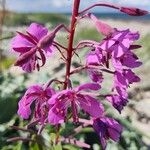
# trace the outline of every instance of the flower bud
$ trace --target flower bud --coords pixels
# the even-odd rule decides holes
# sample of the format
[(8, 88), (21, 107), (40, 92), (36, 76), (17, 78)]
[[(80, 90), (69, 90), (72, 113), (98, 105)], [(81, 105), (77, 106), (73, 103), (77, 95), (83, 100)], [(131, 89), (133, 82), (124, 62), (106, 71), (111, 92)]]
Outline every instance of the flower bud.
[(38, 43), (38, 47), (43, 49), (49, 47), (51, 44), (52, 46), (52, 43), (55, 37), (55, 32), (50, 32), (50, 33), (44, 36)]
[(109, 36), (113, 31), (114, 29), (112, 27), (105, 23), (96, 18), (97, 17), (91, 14), (89, 14), (90, 20), (91, 18), (94, 23), (98, 32), (99, 32), (105, 36)]
[(132, 16), (141, 16), (149, 14), (149, 12), (141, 9), (129, 7), (121, 7), (120, 10), (122, 12)]

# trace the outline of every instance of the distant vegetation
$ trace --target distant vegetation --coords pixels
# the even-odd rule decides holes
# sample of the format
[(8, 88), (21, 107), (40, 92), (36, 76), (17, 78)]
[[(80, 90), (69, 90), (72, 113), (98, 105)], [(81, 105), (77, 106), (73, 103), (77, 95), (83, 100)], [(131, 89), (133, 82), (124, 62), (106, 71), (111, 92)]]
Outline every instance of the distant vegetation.
[(55, 13), (56, 14), (52, 13), (51, 14), (49, 13), (19, 13), (7, 12), (4, 24), (7, 26), (16, 26), (27, 25), (31, 23), (32, 22), (38, 22), (42, 24), (48, 23), (52, 23), (50, 24), (55, 25), (61, 23), (65, 23), (67, 24), (69, 20), (69, 17), (65, 16), (67, 15), (59, 14), (59, 15)]

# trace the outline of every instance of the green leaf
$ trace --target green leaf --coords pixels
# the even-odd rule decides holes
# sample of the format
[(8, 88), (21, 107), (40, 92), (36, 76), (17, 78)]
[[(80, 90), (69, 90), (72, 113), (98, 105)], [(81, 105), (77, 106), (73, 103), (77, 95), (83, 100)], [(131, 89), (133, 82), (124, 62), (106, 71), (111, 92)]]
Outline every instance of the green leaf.
[(57, 144), (59, 145), (54, 146), (54, 150), (62, 150), (62, 148), (61, 144)]
[(11, 118), (16, 114), (17, 108), (17, 97), (11, 96), (13, 97), (8, 97), (4, 98), (0, 97), (0, 111), (1, 109), (0, 118), (0, 123), (3, 124), (1, 123), (5, 123), (9, 121), (10, 121)]
[(33, 150), (39, 150), (39, 148), (36, 142), (33, 146), (32, 144), (32, 148), (30, 145), (30, 149)]
[(63, 145), (63, 149), (70, 150), (81, 150), (81, 149), (72, 145)]
[(54, 143), (55, 143), (56, 138), (56, 134), (55, 133), (51, 133), (50, 136), (51, 142)]

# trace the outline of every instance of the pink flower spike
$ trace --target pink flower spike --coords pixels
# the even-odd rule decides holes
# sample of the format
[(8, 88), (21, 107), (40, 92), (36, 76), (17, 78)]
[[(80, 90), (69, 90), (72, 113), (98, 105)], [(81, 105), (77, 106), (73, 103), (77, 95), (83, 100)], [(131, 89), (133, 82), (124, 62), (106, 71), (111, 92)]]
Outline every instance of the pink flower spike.
[(141, 16), (149, 14), (149, 12), (141, 9), (129, 7), (121, 7), (120, 10), (122, 12), (132, 16)]
[(89, 14), (90, 19), (92, 19), (92, 20), (95, 24), (97, 31), (101, 33), (105, 36), (107, 36), (111, 35), (112, 32), (113, 34), (114, 29), (110, 26), (107, 24), (103, 22), (98, 19), (97, 18), (97, 17), (92, 14)]

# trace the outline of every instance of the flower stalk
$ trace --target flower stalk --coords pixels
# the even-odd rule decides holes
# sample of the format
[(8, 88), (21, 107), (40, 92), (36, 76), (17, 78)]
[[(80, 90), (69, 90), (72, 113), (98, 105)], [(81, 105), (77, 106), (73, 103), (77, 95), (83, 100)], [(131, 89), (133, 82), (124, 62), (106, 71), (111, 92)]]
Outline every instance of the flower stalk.
[(79, 11), (80, 0), (74, 0), (73, 11), (72, 13), (71, 26), (69, 39), (68, 46), (67, 55), (66, 70), (65, 80), (64, 89), (68, 88), (67, 87), (68, 82), (70, 75), (71, 62), (72, 58), (73, 46), (74, 35), (76, 27), (76, 23), (78, 15), (79, 15), (78, 11)]

